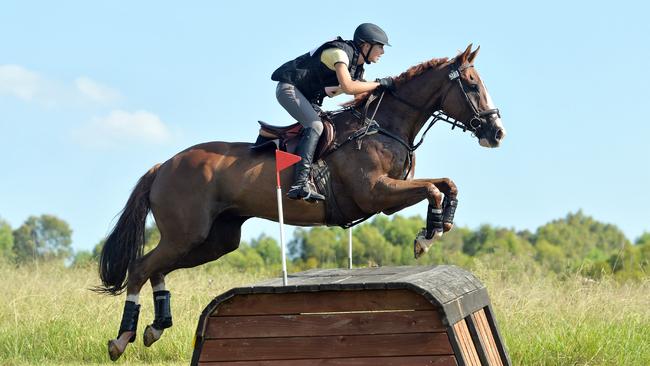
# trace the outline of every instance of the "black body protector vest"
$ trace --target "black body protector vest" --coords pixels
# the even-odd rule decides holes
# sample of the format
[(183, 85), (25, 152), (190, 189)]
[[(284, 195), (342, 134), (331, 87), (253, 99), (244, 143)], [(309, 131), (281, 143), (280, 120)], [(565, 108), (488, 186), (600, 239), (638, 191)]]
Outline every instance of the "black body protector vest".
[(338, 48), (344, 51), (347, 55), (350, 62), (348, 69), (353, 80), (358, 80), (362, 78), (364, 70), (363, 65), (357, 65), (359, 54), (359, 50), (353, 41), (345, 41), (340, 36), (336, 39), (325, 43), (314, 50), (284, 64), (274, 71), (271, 77), (272, 80), (291, 84), (298, 88), (309, 101), (320, 106), (326, 94), (325, 87), (339, 86), (339, 83), (335, 71), (330, 69), (321, 62), (321, 55), (324, 50), (332, 48)]

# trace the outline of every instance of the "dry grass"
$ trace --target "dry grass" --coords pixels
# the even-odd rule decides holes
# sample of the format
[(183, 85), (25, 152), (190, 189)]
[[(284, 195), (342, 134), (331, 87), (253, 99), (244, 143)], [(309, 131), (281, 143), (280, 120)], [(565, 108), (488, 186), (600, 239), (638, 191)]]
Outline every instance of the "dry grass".
[[(620, 284), (612, 281), (588, 282), (577, 277), (561, 281), (557, 279), (522, 273), (509, 273), (479, 267), (474, 271), (488, 287), (501, 330), (514, 365), (650, 365), (650, 286), (650, 282)], [(0, 264), (0, 293), (0, 365), (110, 364), (106, 352), (106, 341), (116, 335), (124, 298), (100, 296), (86, 289), (98, 283), (95, 268), (69, 269), (48, 265), (19, 268)], [(175, 325), (164, 334), (161, 340), (148, 349), (142, 345), (141, 334), (145, 325), (151, 323), (153, 315), (151, 289), (147, 285), (141, 296), (142, 306), (138, 339), (118, 362), (124, 364), (187, 364), (191, 356), (192, 342), (198, 316), (213, 297), (233, 287), (251, 283), (277, 274), (267, 272), (241, 273), (217, 263), (206, 267), (172, 273), (167, 282), (172, 292), (172, 305)]]
[(524, 273), (505, 274), (494, 270), (477, 270), (476, 274), (487, 286), (498, 319), (501, 332), (504, 337), (514, 365), (650, 365), (650, 281), (621, 283), (607, 279), (596, 282), (575, 275), (563, 280), (553, 277), (532, 276)]
[[(106, 340), (116, 337), (125, 295), (117, 297), (98, 295), (87, 289), (99, 283), (95, 268), (69, 269), (48, 265), (20, 268), (16, 269), (5, 265), (0, 268), (0, 292), (6, 301), (0, 301), (0, 365), (29, 364), (89, 364), (110, 363), (106, 351)], [(192, 342), (198, 316), (213, 297), (233, 287), (255, 282), (264, 277), (264, 273), (245, 274), (217, 265), (172, 273), (167, 280), (172, 292), (172, 306), (175, 326), (167, 330), (159, 342), (148, 348), (143, 346), (141, 336), (144, 326), (153, 320), (153, 300), (150, 286), (146, 285), (141, 294), (141, 311), (138, 340), (130, 345), (120, 361), (129, 364), (143, 363), (150, 364), (187, 364), (191, 356)]]

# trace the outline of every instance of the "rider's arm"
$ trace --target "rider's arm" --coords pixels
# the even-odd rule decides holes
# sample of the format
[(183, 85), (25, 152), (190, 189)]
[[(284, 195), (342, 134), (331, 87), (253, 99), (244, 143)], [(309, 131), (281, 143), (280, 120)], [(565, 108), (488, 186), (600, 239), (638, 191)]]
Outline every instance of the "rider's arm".
[(352, 78), (350, 74), (346, 64), (342, 62), (335, 63), (335, 69), (341, 90), (345, 93), (350, 95), (354, 95), (373, 90), (379, 86), (379, 82), (368, 82), (356, 80), (352, 80)]

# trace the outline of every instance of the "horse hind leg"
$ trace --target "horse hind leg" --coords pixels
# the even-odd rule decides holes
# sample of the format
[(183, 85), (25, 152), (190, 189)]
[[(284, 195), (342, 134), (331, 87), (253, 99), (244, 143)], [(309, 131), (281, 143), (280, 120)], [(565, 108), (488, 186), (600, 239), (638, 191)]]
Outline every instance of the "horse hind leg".
[(230, 252), (238, 248), (240, 242), (241, 232), (241, 226), (247, 218), (221, 218), (214, 221), (208, 237), (203, 243), (189, 251), (185, 256), (166, 269), (151, 276), (150, 280), (154, 293), (154, 307), (155, 313), (154, 322), (146, 327), (143, 336), (144, 345), (148, 347), (160, 339), (165, 329), (172, 326), (172, 319), (170, 299), (170, 292), (165, 290), (165, 275), (176, 269), (185, 268), (192, 268), (208, 262), (213, 261)]
[[(190, 251), (191, 245), (187, 244), (183, 245), (174, 245), (163, 238), (157, 247), (135, 262), (129, 268), (127, 283), (127, 297), (120, 327), (117, 338), (108, 342), (108, 350), (110, 359), (115, 361), (122, 355), (129, 343), (134, 342), (137, 330), (139, 311), (140, 306), (139, 301), (139, 294), (141, 289), (145, 282), (153, 276), (169, 266)], [(206, 234), (202, 236), (200, 241), (193, 242), (202, 242), (207, 236), (207, 229)]]
[(150, 280), (153, 291), (154, 313), (154, 322), (146, 327), (143, 336), (143, 342), (146, 347), (150, 347), (155, 342), (160, 339), (165, 329), (171, 327), (173, 324), (171, 310), (171, 294), (165, 287), (164, 274), (159, 272), (151, 276)]
[(108, 341), (108, 350), (109, 356), (112, 361), (116, 361), (123, 353), (129, 343), (135, 341), (135, 331), (137, 328), (140, 306), (138, 299), (138, 295), (127, 295), (121, 321), (120, 327), (117, 338)]

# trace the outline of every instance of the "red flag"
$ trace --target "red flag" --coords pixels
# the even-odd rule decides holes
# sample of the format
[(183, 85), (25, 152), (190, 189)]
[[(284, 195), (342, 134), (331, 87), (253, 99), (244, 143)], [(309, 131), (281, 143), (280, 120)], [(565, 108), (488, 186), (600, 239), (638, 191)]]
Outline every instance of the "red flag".
[(295, 164), (301, 160), (301, 157), (296, 155), (292, 154), (276, 149), (275, 153), (276, 157), (276, 170), (277, 186), (280, 187), (281, 185), (280, 183), (279, 172)]
[(276, 150), (275, 154), (276, 156), (276, 171), (279, 172), (293, 165), (301, 160), (301, 157), (296, 155), (279, 150)]

